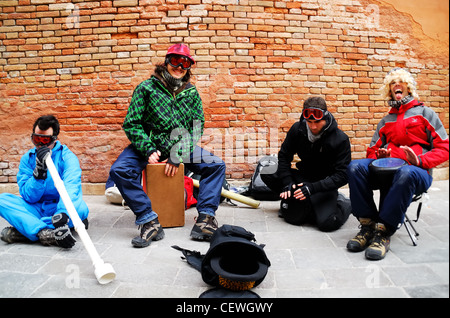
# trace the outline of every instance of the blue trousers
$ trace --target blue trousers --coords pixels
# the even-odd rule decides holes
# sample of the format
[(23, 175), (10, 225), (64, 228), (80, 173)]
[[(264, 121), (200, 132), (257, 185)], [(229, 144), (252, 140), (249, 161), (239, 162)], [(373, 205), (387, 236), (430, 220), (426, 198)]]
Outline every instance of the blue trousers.
[[(374, 159), (360, 159), (351, 161), (347, 169), (348, 173), (350, 196), (353, 213), (357, 218), (369, 218), (375, 221), (385, 224), (391, 231), (395, 231), (404, 221), (404, 216), (412, 200), (413, 196), (423, 193), (431, 186), (432, 180), (432, 176), (425, 170), (416, 166), (410, 165), (403, 166), (396, 171), (391, 185), (386, 185), (374, 184), (371, 180), (369, 170), (369, 165)], [(379, 211), (374, 201), (373, 192), (376, 189), (380, 189), (380, 194)]]
[[(4, 193), (0, 195), (0, 215), (22, 234), (32, 241), (37, 241), (38, 237), (37, 234), (43, 229), (49, 228), (54, 229), (51, 219), (53, 215), (64, 212), (67, 213), (67, 211), (58, 209), (58, 200), (33, 203), (26, 202), (22, 197), (12, 194)], [(82, 200), (76, 200), (73, 204), (82, 221), (88, 217), (89, 210), (87, 204)], [(73, 227), (71, 219), (68, 226)]]
[[(148, 159), (141, 155), (131, 143), (119, 156), (110, 169), (110, 177), (114, 182), (128, 205), (135, 215), (137, 225), (144, 224), (154, 219), (158, 216), (156, 211), (153, 211), (150, 199), (143, 189), (141, 182), (141, 175), (148, 163)], [(221, 192), (225, 174), (226, 167), (224, 162), (219, 158), (200, 147), (196, 146), (188, 161), (183, 162), (186, 168), (195, 173), (201, 176), (200, 183), (197, 206), (198, 213), (204, 213), (214, 216), (220, 202)]]

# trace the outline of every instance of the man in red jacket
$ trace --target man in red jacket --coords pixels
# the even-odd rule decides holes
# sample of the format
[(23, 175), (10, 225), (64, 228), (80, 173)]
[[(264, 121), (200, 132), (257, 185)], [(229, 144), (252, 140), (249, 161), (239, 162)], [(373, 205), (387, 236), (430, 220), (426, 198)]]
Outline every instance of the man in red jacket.
[[(366, 249), (365, 256), (369, 259), (378, 260), (384, 258), (389, 249), (390, 238), (404, 221), (404, 215), (414, 195), (423, 193), (431, 186), (432, 180), (431, 169), (435, 167), (449, 159), (449, 141), (445, 128), (435, 112), (418, 101), (418, 96), (416, 90), (416, 82), (410, 73), (404, 69), (394, 68), (385, 77), (382, 89), (391, 108), (388, 114), (379, 123), (367, 151), (367, 159), (353, 160), (348, 167), (348, 172), (350, 195), (353, 213), (359, 220), (361, 224), (359, 233), (347, 243), (347, 248), (351, 251), (358, 252)], [(376, 159), (389, 157), (404, 159), (407, 164), (396, 170), (392, 182), (381, 184), (369, 171), (369, 164)], [(380, 189), (380, 207), (378, 211), (373, 198), (373, 189)]]

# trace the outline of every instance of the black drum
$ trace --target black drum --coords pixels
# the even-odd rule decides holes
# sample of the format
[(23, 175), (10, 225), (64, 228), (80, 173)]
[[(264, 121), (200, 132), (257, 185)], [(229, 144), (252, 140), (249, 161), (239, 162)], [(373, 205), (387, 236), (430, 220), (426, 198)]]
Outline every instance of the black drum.
[(399, 168), (409, 164), (405, 160), (397, 158), (393, 158), (389, 157), (390, 158), (383, 158), (377, 159), (373, 161), (369, 164), (369, 169), (371, 181), (375, 185), (379, 187), (383, 187), (390, 186), (392, 183), (393, 178), (395, 173)]

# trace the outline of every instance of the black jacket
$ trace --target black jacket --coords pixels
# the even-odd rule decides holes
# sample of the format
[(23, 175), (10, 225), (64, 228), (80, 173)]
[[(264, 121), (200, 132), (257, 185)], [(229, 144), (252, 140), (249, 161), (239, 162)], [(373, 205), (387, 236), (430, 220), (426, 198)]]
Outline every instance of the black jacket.
[(278, 155), (279, 164), (277, 173), (282, 180), (284, 186), (294, 181), (292, 177), (291, 163), (295, 154), (297, 154), (301, 161), (295, 164), (298, 169), (300, 174), (305, 180), (311, 182), (315, 192), (337, 189), (345, 185), (348, 181), (346, 169), (351, 160), (351, 155), (350, 142), (348, 136), (338, 128), (337, 122), (329, 112), (325, 120), (327, 121), (320, 139), (313, 143), (308, 140), (306, 121), (303, 116), (290, 129), (282, 145)]

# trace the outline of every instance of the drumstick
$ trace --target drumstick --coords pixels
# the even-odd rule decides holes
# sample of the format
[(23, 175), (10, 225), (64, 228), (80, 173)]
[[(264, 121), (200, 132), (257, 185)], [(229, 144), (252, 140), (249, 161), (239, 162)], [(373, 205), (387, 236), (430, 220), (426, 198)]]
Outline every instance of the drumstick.
[[(255, 200), (233, 192), (227, 190), (223, 188), (222, 187), (221, 196), (222, 196), (226, 198), (232, 199), (250, 206), (254, 208), (258, 208), (260, 204), (260, 201)], [(195, 179), (191, 179), (193, 180), (193, 185), (198, 188), (199, 188), (199, 181)]]

